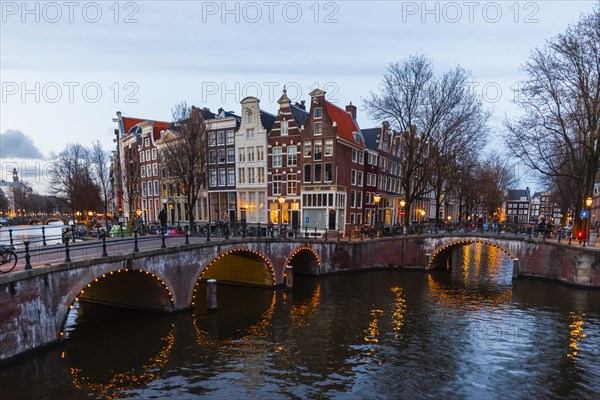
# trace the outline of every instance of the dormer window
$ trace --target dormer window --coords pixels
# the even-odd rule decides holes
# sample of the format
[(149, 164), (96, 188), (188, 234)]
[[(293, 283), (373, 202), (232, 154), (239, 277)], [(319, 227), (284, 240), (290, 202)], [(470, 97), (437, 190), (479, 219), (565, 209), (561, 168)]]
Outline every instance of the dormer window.
[(322, 117), (322, 108), (320, 107), (318, 107), (314, 109), (314, 118), (317, 119)]

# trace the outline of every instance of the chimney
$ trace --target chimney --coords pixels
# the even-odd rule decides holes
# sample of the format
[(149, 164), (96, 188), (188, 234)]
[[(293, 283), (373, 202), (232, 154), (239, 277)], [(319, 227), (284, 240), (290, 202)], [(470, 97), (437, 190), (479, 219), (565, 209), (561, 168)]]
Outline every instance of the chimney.
[(352, 102), (350, 102), (350, 104), (345, 107), (346, 111), (350, 113), (352, 116), (355, 121), (356, 119), (357, 109), (353, 104), (352, 106)]
[(218, 109), (218, 113), (216, 114), (221, 115), (223, 113), (224, 109), (222, 107)]
[(303, 110), (306, 110), (305, 102), (303, 99), (300, 103), (296, 102), (295, 103), (294, 105), (299, 108)]

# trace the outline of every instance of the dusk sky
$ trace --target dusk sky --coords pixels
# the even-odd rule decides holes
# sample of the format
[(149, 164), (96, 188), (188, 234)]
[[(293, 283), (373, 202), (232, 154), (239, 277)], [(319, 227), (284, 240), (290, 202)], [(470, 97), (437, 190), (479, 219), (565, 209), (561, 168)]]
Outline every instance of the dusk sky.
[(263, 110), (275, 113), (278, 107), (276, 102), (285, 84), (293, 101), (309, 100), (308, 93), (317, 86), (327, 91), (327, 98), (342, 107), (350, 102), (358, 106), (358, 122), (363, 129), (376, 125), (364, 111), (363, 100), (378, 85), (389, 63), (404, 60), (410, 55), (422, 53), (432, 59), (438, 73), (459, 65), (471, 71), (474, 77), (473, 89), (481, 93), (493, 115), (490, 125), (496, 137), (501, 133), (503, 118), (518, 115), (511, 91), (524, 76), (520, 69), (532, 50), (593, 9), (595, 1), (408, 2), (404, 1), (260, 2), (145, 1), (125, 2), (22, 2), (2, 1), (0, 28), (0, 156), (2, 179), (9, 179), (15, 165), (36, 190), (45, 191), (46, 184), (38, 176), (52, 157), (70, 143), (78, 142), (87, 146), (97, 139), (111, 151), (116, 110), (124, 115), (159, 120), (169, 120), (172, 106), (183, 101), (215, 111), (220, 107), (239, 113), (239, 101), (248, 95), (260, 97)]

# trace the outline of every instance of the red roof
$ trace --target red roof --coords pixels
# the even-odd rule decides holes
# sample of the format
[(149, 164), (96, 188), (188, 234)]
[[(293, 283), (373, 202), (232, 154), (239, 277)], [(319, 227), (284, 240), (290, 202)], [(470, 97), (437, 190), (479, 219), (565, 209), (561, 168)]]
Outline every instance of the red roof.
[(124, 131), (123, 134), (127, 134), (131, 128), (140, 123), (146, 121), (143, 119), (133, 118), (127, 117), (123, 117), (122, 119), (124, 127)]
[(355, 139), (354, 132), (359, 133), (359, 128), (353, 119), (351, 114), (329, 102), (325, 101), (326, 109), (328, 114), (332, 121), (335, 121), (337, 125), (337, 132), (340, 137), (352, 143), (356, 143), (362, 147), (365, 147), (360, 135), (358, 135), (358, 141)]
[(160, 131), (165, 130), (169, 128), (170, 124), (169, 122), (157, 121), (150, 120), (146, 119), (133, 118), (127, 117), (122, 117), (123, 124), (124, 128), (124, 134), (127, 134), (130, 130), (132, 128), (138, 124), (148, 121), (153, 123), (153, 134), (154, 140), (158, 140), (160, 137)]
[(160, 132), (164, 130), (166, 130), (170, 127), (170, 123), (164, 122), (155, 121), (154, 123), (154, 127), (153, 132), (155, 142), (156, 140), (160, 139)]

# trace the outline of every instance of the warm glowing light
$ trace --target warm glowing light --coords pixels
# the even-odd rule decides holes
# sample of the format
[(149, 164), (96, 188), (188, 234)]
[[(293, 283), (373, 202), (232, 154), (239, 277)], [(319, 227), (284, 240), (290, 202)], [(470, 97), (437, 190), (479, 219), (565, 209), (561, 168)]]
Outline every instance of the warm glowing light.
[(586, 201), (586, 205), (588, 208), (592, 206), (593, 201), (592, 197), (588, 197), (587, 199), (586, 197), (585, 203)]
[(377, 204), (381, 201), (381, 197), (378, 193), (376, 194), (375, 194), (373, 198), (376, 204)]

